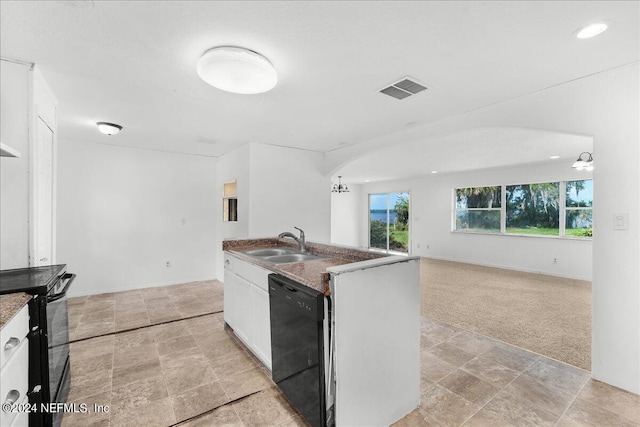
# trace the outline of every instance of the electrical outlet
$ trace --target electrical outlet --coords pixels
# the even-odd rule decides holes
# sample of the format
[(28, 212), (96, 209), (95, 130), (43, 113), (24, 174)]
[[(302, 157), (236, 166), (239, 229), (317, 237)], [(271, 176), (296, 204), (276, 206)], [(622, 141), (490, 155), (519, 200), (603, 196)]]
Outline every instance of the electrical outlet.
[(553, 264), (557, 264), (557, 258), (553, 258)]
[(429, 249), (430, 247), (430, 246), (428, 243), (426, 246), (426, 249)]
[(171, 263), (172, 262), (168, 261), (166, 263), (166, 268), (171, 268)]
[(418, 243), (416, 246), (418, 249), (422, 246)]

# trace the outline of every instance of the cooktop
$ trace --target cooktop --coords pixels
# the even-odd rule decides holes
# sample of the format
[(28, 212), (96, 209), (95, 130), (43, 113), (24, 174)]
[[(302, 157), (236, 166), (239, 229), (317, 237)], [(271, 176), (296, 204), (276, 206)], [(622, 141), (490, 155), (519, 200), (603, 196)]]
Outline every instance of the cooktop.
[(66, 264), (55, 265), (25, 268), (5, 270), (0, 270), (0, 295), (18, 292), (22, 292), (33, 295), (40, 294), (46, 294), (49, 290), (56, 282), (58, 277), (65, 273), (66, 269)]

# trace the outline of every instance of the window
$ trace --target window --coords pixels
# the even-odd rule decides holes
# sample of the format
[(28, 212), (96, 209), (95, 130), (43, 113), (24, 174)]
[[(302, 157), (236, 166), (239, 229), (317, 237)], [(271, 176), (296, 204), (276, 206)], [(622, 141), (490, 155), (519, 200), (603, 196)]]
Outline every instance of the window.
[(464, 232), (499, 233), (503, 234), (571, 237), (582, 238), (591, 238), (593, 231), (593, 180), (568, 181), (481, 187), (454, 188), (455, 202), (455, 232)]
[(391, 193), (369, 194), (369, 248), (408, 253), (409, 251), (409, 192), (402, 192), (400, 193)]
[(490, 187), (480, 187), (456, 189), (456, 225), (455, 229), (458, 231), (477, 231), (499, 233), (501, 230), (501, 187), (495, 186)]
[(237, 206), (236, 185), (236, 181), (232, 181), (223, 184), (223, 222), (237, 222)]
[(559, 191), (559, 182), (553, 183), (543, 183), (506, 186), (506, 232), (512, 234), (554, 235), (559, 236), (559, 214), (560, 210)]
[(579, 181), (567, 181), (566, 186), (565, 219), (565, 232), (567, 236), (578, 237), (592, 237), (593, 229), (593, 215), (592, 211), (593, 195), (593, 180), (581, 180)]

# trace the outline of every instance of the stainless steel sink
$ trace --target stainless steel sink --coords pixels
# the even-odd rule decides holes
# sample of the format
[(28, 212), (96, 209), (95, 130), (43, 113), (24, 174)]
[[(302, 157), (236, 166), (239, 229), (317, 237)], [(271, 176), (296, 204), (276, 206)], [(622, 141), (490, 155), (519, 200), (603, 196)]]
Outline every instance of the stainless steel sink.
[(270, 248), (268, 249), (257, 249), (245, 251), (242, 253), (255, 257), (265, 257), (282, 255), (295, 254), (299, 254), (295, 249), (283, 248)]
[(269, 256), (262, 258), (263, 260), (277, 264), (292, 263), (299, 262), (303, 262), (324, 259), (328, 257), (310, 254), (296, 253), (292, 253), (292, 254)]

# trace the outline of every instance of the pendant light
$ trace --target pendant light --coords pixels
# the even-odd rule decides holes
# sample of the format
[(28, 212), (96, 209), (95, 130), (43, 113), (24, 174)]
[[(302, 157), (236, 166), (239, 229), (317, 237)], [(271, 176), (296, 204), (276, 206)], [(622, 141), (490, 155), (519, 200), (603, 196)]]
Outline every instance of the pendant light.
[(593, 160), (592, 153), (586, 152), (582, 152), (579, 156), (577, 160), (573, 163), (572, 168), (579, 170), (593, 171)]
[(339, 182), (338, 184), (334, 184), (331, 191), (333, 192), (342, 193), (349, 192), (349, 190), (346, 184), (341, 184), (341, 177), (343, 176), (338, 176), (339, 180)]

